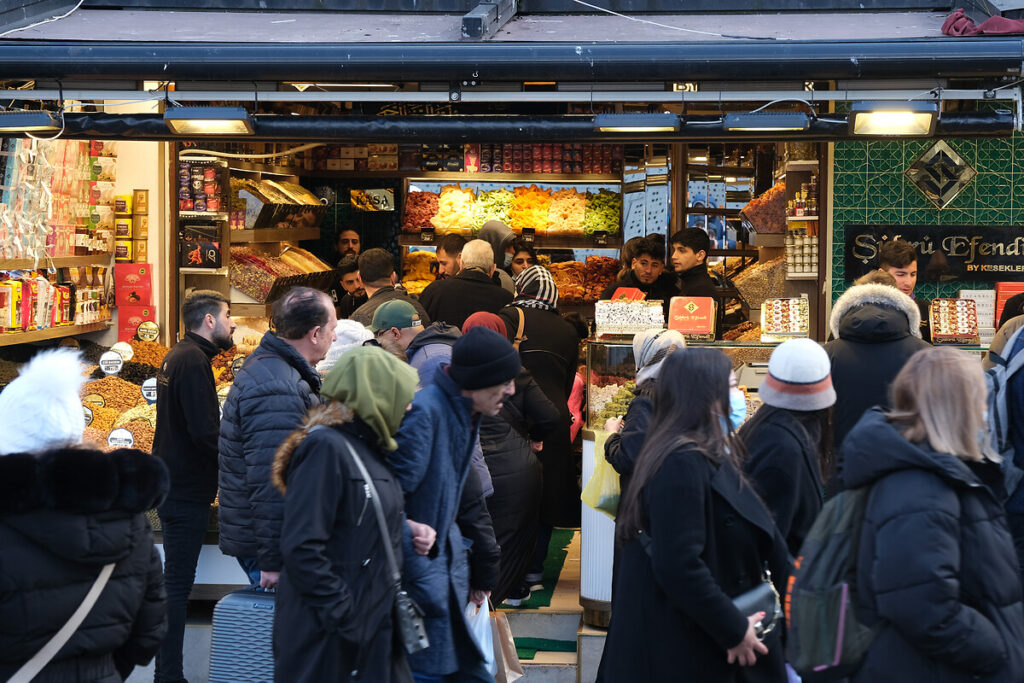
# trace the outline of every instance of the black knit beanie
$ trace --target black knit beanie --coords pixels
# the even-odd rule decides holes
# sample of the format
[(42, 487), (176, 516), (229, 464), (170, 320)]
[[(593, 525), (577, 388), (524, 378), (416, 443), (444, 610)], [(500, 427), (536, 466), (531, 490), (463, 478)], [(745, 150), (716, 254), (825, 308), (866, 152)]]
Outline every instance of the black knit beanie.
[(462, 390), (474, 390), (496, 386), (514, 379), (521, 369), (519, 354), (510, 342), (502, 335), (483, 327), (474, 327), (464, 334), (453, 344), (449, 375)]

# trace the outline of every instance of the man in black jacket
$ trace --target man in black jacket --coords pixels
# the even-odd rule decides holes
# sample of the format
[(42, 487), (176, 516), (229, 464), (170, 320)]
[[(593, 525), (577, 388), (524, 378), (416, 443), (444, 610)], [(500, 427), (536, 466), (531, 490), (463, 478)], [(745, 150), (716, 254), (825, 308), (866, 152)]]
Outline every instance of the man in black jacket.
[(679, 278), (679, 295), (689, 297), (708, 297), (717, 298), (717, 288), (707, 269), (707, 259), (710, 249), (710, 238), (706, 232), (698, 228), (687, 228), (673, 234), (670, 239), (672, 247), (672, 264)]
[(361, 279), (364, 285), (368, 300), (353, 312), (350, 318), (368, 327), (371, 325), (374, 313), (378, 307), (387, 301), (398, 299), (407, 301), (415, 307), (424, 326), (430, 325), (431, 320), (419, 301), (412, 297), (399, 285), (392, 255), (384, 249), (374, 247), (360, 255), (358, 262)]
[(635, 244), (635, 256), (631, 262), (631, 270), (606, 288), (601, 296), (602, 300), (611, 298), (615, 291), (621, 287), (635, 288), (644, 292), (647, 300), (661, 300), (667, 315), (671, 298), (678, 295), (674, 276), (665, 271), (665, 249), (663, 238), (657, 235), (649, 235)]
[(219, 546), (224, 553), (236, 557), (253, 584), (267, 589), (276, 586), (282, 565), (279, 539), (283, 512), (283, 498), (271, 482), (271, 468), (277, 448), (301, 422), (310, 408), (321, 404), (320, 395), (321, 380), (314, 367), (326, 354), (336, 337), (337, 318), (329, 296), (322, 291), (295, 286), (273, 304), (273, 330), (264, 334), (260, 344), (237, 373), (224, 406), (219, 442), (220, 524)]
[(356, 256), (349, 255), (341, 259), (338, 265), (339, 279), (329, 292), (335, 305), (338, 319), (348, 319), (354, 311), (367, 301), (368, 297), (362, 282), (358, 266), (358, 260)]
[(497, 284), (492, 278), (495, 269), (493, 249), (487, 241), (477, 239), (469, 242), (463, 247), (461, 258), (462, 269), (456, 276), (436, 281), (427, 286), (419, 299), (433, 322), (442, 322), (460, 329), (466, 319), (474, 313), (481, 311), (496, 313), (513, 299), (513, 295)]
[(167, 593), (168, 634), (157, 656), (155, 678), (158, 683), (183, 681), (182, 651), (187, 603), (194, 581), (197, 562), (208, 525), (210, 507), (216, 495), (219, 422), (219, 408), (211, 361), (220, 351), (231, 347), (235, 324), (230, 317), (228, 301), (217, 291), (200, 290), (188, 295), (182, 307), (182, 316), (187, 332), (167, 355), (157, 378), (157, 422), (152, 453), (163, 459), (170, 473), (170, 492), (158, 511), (162, 526), (165, 561), (164, 568)]

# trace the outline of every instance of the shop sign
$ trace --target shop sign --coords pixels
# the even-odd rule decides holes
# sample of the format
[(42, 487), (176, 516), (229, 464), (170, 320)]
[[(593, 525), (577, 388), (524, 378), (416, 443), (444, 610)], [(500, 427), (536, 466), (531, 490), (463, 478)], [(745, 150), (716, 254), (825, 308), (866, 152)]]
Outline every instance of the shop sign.
[(395, 207), (394, 192), (390, 189), (366, 189), (364, 190), (354, 189), (350, 191), (350, 201), (351, 205), (354, 210), (375, 212), (382, 211), (394, 211)]
[(122, 369), (124, 362), (123, 358), (117, 351), (111, 350), (102, 354), (99, 360), (99, 365), (103, 373), (109, 376), (118, 374)]
[(115, 448), (130, 448), (134, 446), (134, 435), (128, 430), (121, 427), (110, 432), (107, 441), (108, 446)]
[(141, 387), (141, 394), (150, 405), (156, 402), (157, 398), (157, 379), (154, 377), (144, 381)]
[(848, 225), (846, 229), (845, 258), (845, 278), (849, 282), (878, 267), (878, 250), (881, 242), (899, 238), (914, 245), (918, 255), (918, 280), (924, 282), (942, 282), (959, 280), (992, 281), (1024, 281), (1024, 233), (1019, 226), (955, 226), (913, 225), (906, 226), (860, 225)]
[(714, 339), (715, 331), (715, 303), (713, 298), (707, 297), (673, 297), (670, 304), (668, 325), (668, 329), (676, 330), (685, 336), (689, 341), (710, 341)]

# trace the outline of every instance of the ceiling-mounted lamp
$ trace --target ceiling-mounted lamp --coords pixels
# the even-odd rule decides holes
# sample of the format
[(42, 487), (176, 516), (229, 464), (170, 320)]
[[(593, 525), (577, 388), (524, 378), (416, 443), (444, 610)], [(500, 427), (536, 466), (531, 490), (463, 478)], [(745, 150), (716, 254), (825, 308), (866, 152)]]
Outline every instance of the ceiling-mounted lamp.
[(810, 126), (810, 117), (806, 114), (798, 112), (751, 112), (749, 113), (731, 113), (724, 116), (723, 129), (729, 132), (769, 132), (806, 131)]
[(605, 133), (644, 133), (667, 132), (678, 132), (681, 126), (681, 119), (677, 114), (667, 113), (658, 113), (597, 114), (594, 118), (594, 131)]
[(930, 136), (934, 134), (939, 114), (939, 103), (935, 101), (915, 100), (917, 101), (865, 101), (853, 103), (848, 117), (851, 135), (886, 136)]
[(60, 117), (48, 111), (2, 111), (0, 115), (0, 133), (40, 133), (57, 132), (63, 130)]
[(190, 107), (174, 106), (166, 110), (163, 117), (166, 124), (172, 133), (180, 135), (253, 135), (254, 131), (252, 120), (248, 112), (242, 107), (227, 107), (205, 106)]

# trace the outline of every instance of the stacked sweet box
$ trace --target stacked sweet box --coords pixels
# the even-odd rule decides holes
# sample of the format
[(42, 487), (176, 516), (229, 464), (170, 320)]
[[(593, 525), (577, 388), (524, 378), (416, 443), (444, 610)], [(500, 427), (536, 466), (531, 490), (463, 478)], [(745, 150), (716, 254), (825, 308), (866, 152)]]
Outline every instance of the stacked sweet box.
[(967, 345), (980, 343), (979, 339), (977, 307), (973, 299), (936, 299), (931, 302), (929, 313), (933, 344), (956, 344)]

